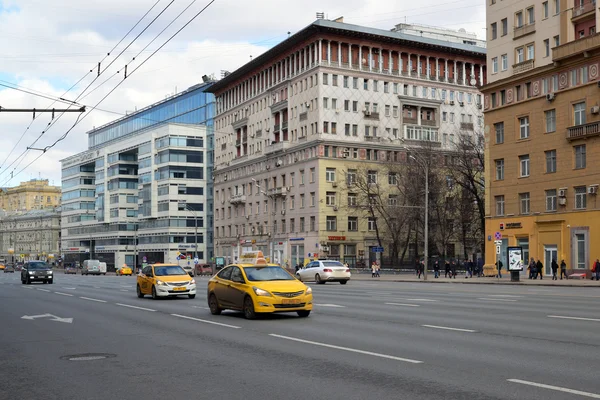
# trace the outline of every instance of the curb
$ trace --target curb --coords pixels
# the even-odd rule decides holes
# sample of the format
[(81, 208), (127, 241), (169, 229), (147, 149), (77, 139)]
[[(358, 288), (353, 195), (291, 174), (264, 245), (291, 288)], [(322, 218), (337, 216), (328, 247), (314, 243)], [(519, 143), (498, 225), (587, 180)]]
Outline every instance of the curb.
[[(421, 280), (395, 279), (388, 279), (384, 280), (379, 280), (379, 282), (413, 283), (431, 284), (432, 283), (452, 284), (471, 285), (498, 285), (527, 286), (536, 287), (540, 286), (549, 287), (567, 287), (590, 288), (600, 288), (600, 285), (596, 286), (588, 285), (566, 284), (558, 284), (540, 283), (530, 284), (522, 282), (502, 282), (486, 281), (474, 283), (475, 282), (461, 281), (435, 281), (429, 280), (425, 281)], [(353, 279), (356, 281), (371, 281), (368, 279)]]

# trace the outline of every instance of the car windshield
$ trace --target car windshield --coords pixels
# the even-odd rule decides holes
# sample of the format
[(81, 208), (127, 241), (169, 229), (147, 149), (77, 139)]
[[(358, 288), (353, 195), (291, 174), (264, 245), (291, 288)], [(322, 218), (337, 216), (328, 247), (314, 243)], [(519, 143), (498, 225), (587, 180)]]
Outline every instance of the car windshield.
[(38, 262), (36, 263), (30, 263), (27, 265), (27, 269), (30, 270), (40, 270), (49, 269), (48, 264), (42, 262)]
[(186, 271), (182, 268), (179, 266), (161, 266), (157, 267), (154, 267), (154, 274), (157, 276), (171, 276), (184, 275), (188, 275)]
[(295, 278), (282, 268), (277, 266), (270, 266), (266, 267), (245, 267), (244, 270), (249, 281), (267, 281), (290, 280), (294, 280)]
[(324, 267), (344, 267), (344, 266), (341, 262), (335, 261), (323, 261), (322, 263)]

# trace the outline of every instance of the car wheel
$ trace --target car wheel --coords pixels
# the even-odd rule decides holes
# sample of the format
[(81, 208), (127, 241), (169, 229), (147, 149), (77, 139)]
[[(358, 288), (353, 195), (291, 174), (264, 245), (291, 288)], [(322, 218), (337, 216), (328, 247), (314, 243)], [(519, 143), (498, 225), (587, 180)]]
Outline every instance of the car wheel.
[(298, 316), (304, 318), (305, 318), (309, 316), (311, 311), (309, 310), (304, 310), (300, 311), (297, 311)]
[(159, 299), (158, 298), (155, 287), (154, 285), (152, 288), (152, 298), (155, 300)]
[(209, 298), (209, 307), (211, 314), (216, 315), (220, 315), (222, 311), (222, 310), (219, 306), (218, 301), (215, 295), (211, 294)]
[(340, 281), (340, 284), (345, 285), (347, 282), (347, 280), (342, 280), (344, 281)]
[(324, 284), (325, 282), (321, 280), (320, 276), (321, 275), (317, 274), (315, 276), (315, 282), (319, 284)]
[(188, 294), (189, 299), (193, 299), (197, 296), (194, 294), (190, 294), (189, 296)]
[(31, 283), (31, 281), (29, 277), (28, 277), (26, 281), (26, 284), (30, 285)]
[(252, 299), (248, 296), (247, 296), (244, 301), (244, 305), (243, 309), (245, 318), (251, 320), (256, 318), (256, 314), (254, 309), (254, 305)]
[(48, 283), (49, 284), (53, 284), (53, 280), (49, 280)]
[(43, 283), (43, 284), (47, 284), (48, 282), (48, 280), (44, 280)]
[(139, 298), (143, 298), (144, 296), (144, 295), (141, 291), (141, 289), (139, 285), (136, 285), (136, 289), (137, 297)]
[(25, 280), (21, 279), (21, 283), (24, 284), (25, 284)]

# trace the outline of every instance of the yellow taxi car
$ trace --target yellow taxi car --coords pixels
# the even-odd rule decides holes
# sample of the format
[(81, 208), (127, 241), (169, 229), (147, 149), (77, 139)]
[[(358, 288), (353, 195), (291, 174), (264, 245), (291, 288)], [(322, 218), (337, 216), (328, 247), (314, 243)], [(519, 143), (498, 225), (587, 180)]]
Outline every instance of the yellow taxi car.
[(132, 275), (132, 269), (125, 264), (122, 267), (116, 270), (116, 275), (119, 276), (127, 275), (130, 276)]
[(5, 269), (5, 265), (4, 264), (0, 264), (0, 271)]
[(146, 295), (151, 295), (153, 299), (165, 297), (173, 297), (182, 295), (186, 295), (191, 299), (195, 298), (196, 294), (196, 282), (183, 268), (176, 264), (153, 264), (143, 268), (141, 272), (137, 277), (136, 293), (139, 298), (143, 298)]
[(268, 264), (260, 252), (255, 252), (256, 257), (249, 262), (248, 258), (242, 258), (241, 263), (233, 264), (221, 269), (214, 277), (209, 280), (207, 292), (208, 305), (212, 315), (219, 315), (224, 309), (242, 311), (246, 319), (255, 319), (257, 314), (266, 313), (295, 312), (301, 317), (308, 317), (313, 307), (312, 289), (298, 280), (286, 270), (276, 264)]

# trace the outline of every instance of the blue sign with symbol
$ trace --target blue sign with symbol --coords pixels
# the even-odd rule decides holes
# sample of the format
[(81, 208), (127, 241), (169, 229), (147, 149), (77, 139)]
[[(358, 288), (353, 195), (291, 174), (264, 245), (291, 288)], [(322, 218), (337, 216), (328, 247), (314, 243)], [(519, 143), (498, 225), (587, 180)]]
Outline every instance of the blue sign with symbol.
[(382, 253), (384, 252), (384, 248), (382, 247), (373, 247), (372, 250), (372, 252), (377, 253)]

